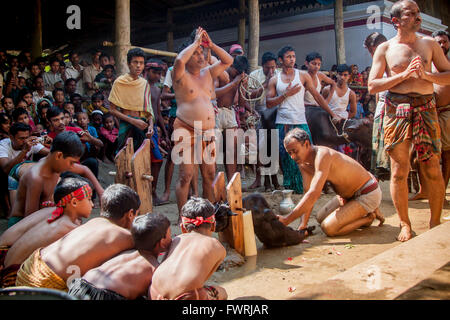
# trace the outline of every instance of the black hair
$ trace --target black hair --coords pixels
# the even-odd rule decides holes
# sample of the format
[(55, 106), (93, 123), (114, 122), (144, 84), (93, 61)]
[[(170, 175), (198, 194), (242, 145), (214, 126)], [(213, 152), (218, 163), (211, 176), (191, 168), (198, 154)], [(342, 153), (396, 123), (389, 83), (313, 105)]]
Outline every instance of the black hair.
[(50, 65), (51, 65), (55, 62), (58, 62), (60, 64), (62, 63), (55, 57), (54, 57), (50, 59), (49, 64)]
[(78, 52), (74, 51), (70, 51), (72, 52), (69, 52), (69, 59), (71, 59), (73, 55), (77, 54), (78, 55), (79, 55)]
[(53, 153), (58, 151), (62, 153), (64, 158), (71, 157), (75, 158), (79, 158), (83, 155), (85, 147), (76, 133), (71, 131), (63, 131), (55, 137), (52, 144), (50, 152)]
[(6, 99), (10, 99), (13, 100), (13, 98), (9, 96), (3, 96), (3, 98), (1, 99), (1, 103), (3, 106), (6, 102)]
[(341, 64), (337, 66), (336, 72), (338, 73), (342, 73), (346, 71), (350, 73), (351, 73), (351, 71), (350, 67), (346, 64)]
[(43, 79), (42, 75), (37, 75), (39, 76), (34, 77), (33, 82), (33, 84), (36, 84), (37, 80), (37, 79), (41, 78), (39, 79)]
[(68, 110), (64, 109), (63, 108), (63, 113), (64, 115), (69, 114), (70, 116), (70, 112)]
[(279, 58), (283, 59), (286, 52), (293, 51), (295, 52), (295, 49), (293, 47), (288, 45), (289, 46), (285, 46), (280, 49), (278, 53), (278, 58)]
[(61, 66), (66, 67), (66, 65), (64, 61), (59, 61), (60, 65), (61, 68)]
[(131, 63), (133, 57), (143, 57), (145, 61), (145, 54), (143, 50), (139, 48), (132, 48), (134, 49), (130, 49), (127, 54), (127, 60), (128, 64)]
[(31, 131), (31, 127), (29, 125), (19, 122), (15, 122), (10, 128), (10, 133), (12, 137), (16, 136), (18, 132), (22, 132), (26, 131), (30, 132)]
[(1, 112), (0, 115), (0, 124), (3, 124), (10, 120), (9, 116), (4, 112)]
[(21, 107), (18, 107), (13, 110), (11, 115), (14, 122), (17, 122), (18, 119), (21, 115), (26, 114), (28, 116), (29, 116), (27, 110)]
[(23, 100), (23, 97), (27, 94), (32, 94), (32, 91), (27, 88), (24, 88), (20, 90), (18, 96), (18, 101)]
[(138, 194), (134, 190), (127, 186), (122, 184), (113, 184), (108, 187), (104, 192), (101, 199), (101, 211), (100, 215), (106, 218), (114, 220), (120, 220), (126, 213), (132, 209), (135, 213), (139, 209), (141, 202)]
[[(75, 118), (76, 118), (78, 122), (78, 117), (83, 114), (86, 114), (87, 117), (87, 113), (84, 111), (80, 111), (82, 112), (78, 112), (75, 114)], [(88, 118), (89, 120), (89, 117)]]
[(92, 187), (88, 181), (80, 176), (77, 177), (65, 176), (56, 186), (54, 190), (54, 194), (53, 198), (55, 203), (58, 203), (61, 199), (67, 195), (84, 186), (85, 185), (89, 185), (92, 189)]
[(110, 64), (106, 65), (103, 69), (104, 71), (108, 69), (111, 69), (114, 73), (115, 69), (114, 66)]
[(64, 90), (61, 88), (56, 88), (52, 91), (52, 95), (54, 99), (55, 97), (57, 92), (59, 91), (63, 92), (64, 95)]
[(450, 33), (446, 31), (442, 30), (438, 30), (432, 33), (432, 37), (434, 38), (438, 36), (447, 36), (447, 37), (450, 41)]
[(109, 112), (105, 113), (102, 117), (103, 122), (105, 122), (105, 120), (111, 117), (114, 118), (113, 114)]
[(364, 47), (367, 48), (374, 48), (381, 44), (382, 43), (387, 41), (387, 38), (382, 34), (378, 32), (373, 32), (367, 36), (364, 42)]
[(77, 82), (76, 79), (72, 78), (68, 78), (65, 82), (65, 86), (69, 86), (67, 85), (71, 82), (75, 82), (76, 83)]
[(271, 52), (265, 52), (262, 56), (262, 65), (263, 65), (268, 62), (274, 60), (275, 62), (277, 61), (277, 57)]
[(109, 60), (110, 60), (110, 56), (108, 54), (104, 53), (102, 53), (99, 57), (100, 60), (102, 57), (107, 57), (108, 59)]
[(247, 73), (248, 71), (248, 59), (244, 56), (236, 56), (234, 59), (232, 66), (232, 67), (238, 71), (238, 73), (243, 73), (241, 72)]
[(170, 227), (170, 222), (167, 217), (162, 214), (158, 213), (147, 213), (147, 214), (139, 216), (135, 218), (132, 224), (131, 231), (135, 245), (135, 249), (139, 250), (143, 250), (152, 251), (155, 247), (158, 242), (166, 236), (168, 228)]
[(319, 53), (315, 52), (312, 52), (308, 54), (307, 55), (305, 59), (308, 63), (316, 59), (320, 59), (318, 60), (322, 61), (322, 57)]
[(49, 108), (46, 114), (48, 120), (51, 121), (52, 118), (60, 115), (64, 111), (60, 108), (55, 106), (53, 106)]
[[(194, 219), (198, 217), (208, 218), (215, 214), (215, 208), (213, 204), (209, 200), (197, 197), (191, 197), (181, 209), (181, 216), (184, 217)], [(192, 224), (186, 224), (185, 226), (186, 230), (190, 232), (190, 231), (201, 228), (209, 228), (211, 227), (209, 223), (205, 223), (197, 227)]]
[(98, 92), (96, 93), (94, 93), (91, 98), (91, 101), (98, 100), (102, 100), (103, 102), (104, 98), (104, 97), (102, 93)]
[(293, 138), (295, 139), (303, 145), (304, 145), (305, 141), (309, 141), (311, 144), (311, 142), (310, 138), (307, 132), (301, 129), (297, 128), (290, 130), (286, 135), (283, 141), (284, 145), (285, 145)]
[(81, 95), (77, 93), (74, 93), (70, 95), (70, 101), (73, 102), (74, 98), (77, 97), (81, 98), (82, 100), (82, 96)]

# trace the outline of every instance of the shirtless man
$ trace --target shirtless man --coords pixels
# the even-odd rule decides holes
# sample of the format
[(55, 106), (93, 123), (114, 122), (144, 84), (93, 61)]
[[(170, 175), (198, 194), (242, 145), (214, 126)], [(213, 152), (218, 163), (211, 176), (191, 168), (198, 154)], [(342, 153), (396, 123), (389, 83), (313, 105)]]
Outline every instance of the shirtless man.
[(81, 300), (87, 299), (92, 300), (133, 300), (147, 295), (152, 280), (152, 276), (159, 264), (157, 260), (160, 253), (166, 251), (170, 246), (172, 240), (171, 237), (170, 222), (164, 215), (157, 213), (150, 213), (135, 218), (132, 225), (131, 230), (135, 246), (133, 250), (126, 251), (118, 255), (104, 263), (100, 266), (89, 271), (80, 279), (75, 279), (70, 288), (69, 294)]
[[(183, 50), (176, 58), (173, 71), (173, 84), (177, 105), (177, 117), (174, 123), (175, 146), (172, 152), (172, 160), (175, 152), (181, 153), (186, 152), (188, 160), (182, 159), (179, 169), (179, 178), (176, 188), (176, 194), (179, 213), (187, 200), (190, 184), (195, 166), (194, 161), (194, 142), (199, 134), (203, 136), (201, 149), (202, 153), (200, 167), (203, 184), (203, 196), (214, 203), (214, 196), (211, 186), (215, 176), (215, 148), (214, 137), (208, 137), (205, 131), (212, 132), (215, 126), (215, 116), (211, 101), (214, 91), (213, 79), (219, 76), (232, 62), (231, 56), (225, 51), (212, 42), (206, 31), (199, 27), (193, 43)], [(218, 57), (219, 61), (210, 66), (206, 66), (206, 61), (203, 48), (210, 48)], [(200, 122), (202, 132), (194, 132), (195, 122)], [(208, 152), (212, 158), (205, 162), (204, 154)], [(182, 135), (183, 141), (179, 141)]]
[[(240, 127), (236, 117), (240, 117), (237, 109), (241, 109), (241, 106), (248, 106), (242, 97), (238, 89), (242, 82), (246, 83), (247, 79), (245, 76), (248, 70), (248, 61), (246, 57), (242, 56), (236, 56), (232, 64), (218, 79), (219, 84), (215, 91), (217, 99), (218, 112), (216, 124), (218, 129), (222, 132), (224, 145), (225, 167), (227, 179), (229, 182), (237, 170), (238, 146), (236, 131)], [(226, 156), (231, 150), (233, 158)], [(231, 142), (227, 139), (233, 139)]]
[[(56, 186), (54, 198), (58, 207), (45, 208), (26, 218), (15, 225), (4, 233), (0, 239), (0, 246), (6, 245), (10, 247), (4, 260), (3, 287), (15, 286), (16, 274), (21, 265), (36, 249), (47, 246), (59, 239), (77, 227), (81, 225), (82, 218), (89, 218), (93, 206), (91, 198), (92, 196), (92, 190), (87, 181), (77, 178), (68, 177), (64, 179)], [(27, 219), (33, 220), (34, 215), (39, 216), (42, 220), (34, 221), (33, 226)]]
[(181, 213), (182, 219), (181, 229), (183, 234), (174, 238), (171, 246), (163, 261), (154, 273), (149, 293), (152, 300), (224, 300), (228, 297), (225, 289), (217, 286), (205, 286), (205, 283), (216, 270), (227, 254), (225, 249), (219, 241), (211, 236), (215, 226), (214, 206), (208, 200), (199, 198), (191, 198), (184, 206)]
[(315, 204), (319, 198), (326, 182), (329, 181), (338, 196), (330, 201), (317, 213), (316, 219), (321, 225), (322, 230), (329, 236), (338, 236), (347, 234), (362, 226), (370, 226), (375, 218), (381, 221), (380, 225), (385, 221), (378, 209), (382, 199), (382, 193), (376, 179), (355, 160), (344, 154), (324, 146), (312, 146), (308, 134), (303, 130), (297, 128), (290, 131), (284, 139), (284, 145), (289, 155), (298, 165), (301, 172), (306, 193), (291, 213), (286, 216), (277, 216), (283, 224), (288, 225), (297, 218), (302, 217), (298, 230), (303, 230), (307, 228), (310, 215)]
[[(368, 82), (369, 93), (374, 94), (389, 89), (385, 99), (384, 138), (385, 146), (391, 161), (391, 177), (390, 182), (391, 196), (400, 220), (400, 232), (397, 240), (406, 241), (412, 237), (411, 223), (408, 214), (408, 196), (407, 179), (410, 166), (409, 155), (412, 143), (417, 152), (421, 170), (423, 174), (423, 185), (433, 189), (429, 194), (429, 202), (431, 214), (430, 228), (439, 225), (445, 191), (442, 174), (439, 168), (439, 157), (441, 152), (440, 131), (433, 93), (433, 83), (443, 85), (450, 85), (450, 71), (450, 62), (447, 60), (437, 42), (430, 38), (416, 35), (420, 28), (422, 20), (417, 4), (413, 0), (397, 1), (391, 8), (391, 20), (397, 31), (397, 36), (378, 46), (375, 52)], [(432, 62), (440, 73), (431, 73)], [(382, 77), (386, 71), (387, 77)]]
[(140, 48), (133, 48), (127, 54), (127, 58), (129, 73), (121, 76), (115, 80), (108, 99), (110, 103), (110, 112), (120, 120), (118, 143), (117, 151), (121, 150), (126, 143), (128, 136), (133, 138), (134, 149), (136, 152), (146, 138), (151, 138), (153, 134), (153, 125), (155, 117), (153, 111), (151, 100), (151, 92), (149, 82), (140, 76), (144, 70), (145, 62), (145, 53)]
[[(441, 153), (442, 165), (442, 172), (444, 180), (444, 188), (446, 189), (448, 185), (450, 177), (450, 86), (434, 84), (434, 91), (436, 95), (436, 106), (439, 118), (439, 123), (441, 131), (442, 155)], [(448, 55), (450, 44), (450, 34), (446, 31), (438, 31), (433, 33), (433, 37), (438, 43), (442, 49), (444, 54), (450, 62)], [(446, 204), (449, 205), (449, 204), (446, 200)]]
[(103, 192), (103, 188), (93, 174), (87, 167), (77, 164), (84, 151), (84, 147), (76, 133), (67, 131), (60, 134), (54, 139), (49, 155), (42, 159), (37, 163), (30, 166), (20, 178), (16, 197), (12, 207), (11, 214), (8, 223), (8, 227), (10, 227), (22, 219), (44, 207), (54, 206), (53, 193), (62, 172), (69, 171), (80, 175), (90, 180), (100, 197)]
[(139, 211), (140, 203), (139, 197), (136, 192), (127, 186), (119, 184), (115, 184), (108, 187), (102, 196), (100, 217), (92, 219), (85, 224), (75, 229), (62, 238), (47, 247), (37, 249), (21, 266), (17, 274), (16, 286), (22, 286), (41, 287), (67, 291), (71, 279), (81, 277), (88, 271), (99, 266), (121, 252), (133, 248), (134, 244), (130, 231), (132, 223)]

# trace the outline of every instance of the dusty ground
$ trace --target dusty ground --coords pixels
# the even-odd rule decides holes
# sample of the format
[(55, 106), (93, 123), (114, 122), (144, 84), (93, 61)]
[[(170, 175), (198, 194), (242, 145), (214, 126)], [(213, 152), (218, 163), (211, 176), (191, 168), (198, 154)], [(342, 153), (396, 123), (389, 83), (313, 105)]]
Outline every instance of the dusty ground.
[[(246, 263), (242, 266), (216, 272), (211, 278), (211, 282), (225, 287), (229, 295), (229, 299), (286, 299), (293, 298), (297, 292), (305, 290), (337, 274), (382, 252), (400, 244), (396, 239), (399, 231), (399, 221), (394, 209), (389, 192), (389, 182), (382, 182), (383, 198), (381, 209), (386, 218), (386, 222), (382, 227), (378, 227), (377, 221), (369, 228), (358, 230), (346, 236), (341, 237), (329, 238), (324, 235), (315, 219), (315, 212), (329, 200), (334, 195), (322, 195), (314, 208), (310, 221), (310, 225), (316, 225), (315, 234), (307, 239), (307, 242), (294, 246), (276, 249), (266, 249), (257, 239), (258, 255), (247, 259)], [(429, 210), (425, 200), (410, 202), (410, 216), (414, 233), (418, 235), (428, 230)], [(155, 207), (153, 211), (166, 214), (172, 224), (172, 231), (174, 235), (180, 234), (180, 228), (176, 225), (178, 216), (174, 192), (171, 193), (171, 204)], [(100, 163), (100, 182), (105, 187), (113, 182), (113, 178), (106, 173), (115, 169), (112, 164)], [(255, 177), (248, 170), (242, 180), (243, 187), (250, 185)], [(267, 200), (274, 205), (274, 210), (278, 210), (276, 198), (269, 193), (263, 193)], [(447, 279), (448, 285), (450, 271), (445, 267), (441, 273), (441, 278)], [(6, 229), (6, 220), (0, 220), (0, 234)], [(177, 175), (176, 167), (172, 184), (174, 191)], [(296, 203), (301, 199), (301, 195), (294, 195), (292, 200)], [(442, 217), (450, 215), (450, 209), (444, 209)], [(98, 216), (99, 209), (94, 209), (91, 217)], [(162, 192), (163, 183), (159, 183), (158, 194)], [(292, 227), (298, 227), (298, 221), (293, 223)], [(449, 188), (446, 195), (448, 200), (450, 193)], [(447, 276), (442, 276), (443, 271)], [(199, 188), (201, 193), (201, 182)]]

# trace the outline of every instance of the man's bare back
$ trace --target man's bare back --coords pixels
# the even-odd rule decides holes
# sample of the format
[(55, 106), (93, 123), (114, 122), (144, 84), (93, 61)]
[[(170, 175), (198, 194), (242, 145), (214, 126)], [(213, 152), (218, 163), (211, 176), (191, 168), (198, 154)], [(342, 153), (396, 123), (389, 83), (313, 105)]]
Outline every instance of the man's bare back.
[(158, 265), (157, 259), (152, 256), (145, 257), (136, 250), (130, 250), (120, 254), (98, 267), (87, 272), (82, 278), (87, 281), (99, 289), (107, 289), (115, 292), (130, 300), (133, 300), (139, 297), (146, 296), (151, 282), (153, 274)]
[(305, 190), (309, 190), (311, 181), (316, 171), (315, 167), (318, 163), (318, 159), (324, 159), (330, 166), (326, 180), (332, 184), (335, 191), (338, 195), (345, 199), (351, 198), (355, 193), (359, 189), (372, 178), (368, 171), (363, 168), (357, 161), (339, 152), (324, 146), (315, 146), (316, 152), (314, 161), (308, 164), (301, 164), (300, 167), (304, 181)]
[(20, 179), (17, 195), (11, 211), (11, 217), (25, 217), (34, 212), (38, 211), (40, 208), (42, 203), (48, 201), (53, 201), (53, 195), (54, 189), (58, 182), (59, 177), (59, 173), (51, 173), (43, 167), (45, 163), (43, 159), (34, 165), (28, 170), (25, 173)]
[(134, 245), (130, 231), (117, 225), (102, 217), (90, 220), (85, 224), (77, 228), (49, 246), (41, 250), (41, 258), (53, 271), (65, 281), (72, 275), (73, 271), (70, 267), (72, 266), (79, 269), (79, 276), (83, 276), (87, 271), (100, 265), (112, 257), (125, 250), (131, 249)]
[[(36, 249), (48, 246), (55, 241), (59, 239), (77, 227), (81, 225), (81, 220), (74, 224), (68, 216), (62, 216), (62, 217), (50, 224), (44, 219), (26, 232), (15, 242), (9, 250), (4, 263), (5, 267), (8, 267), (12, 265), (19, 265), (23, 263)], [(42, 209), (49, 213), (47, 217), (51, 217), (51, 212), (56, 208), (48, 208)]]
[(152, 299), (158, 299), (158, 295), (167, 299), (174, 299), (182, 294), (193, 290), (202, 288), (205, 282), (217, 269), (220, 264), (226, 256), (226, 252), (223, 246), (217, 239), (194, 232), (180, 235), (174, 238), (170, 249), (166, 258), (156, 270), (154, 274), (150, 291)]

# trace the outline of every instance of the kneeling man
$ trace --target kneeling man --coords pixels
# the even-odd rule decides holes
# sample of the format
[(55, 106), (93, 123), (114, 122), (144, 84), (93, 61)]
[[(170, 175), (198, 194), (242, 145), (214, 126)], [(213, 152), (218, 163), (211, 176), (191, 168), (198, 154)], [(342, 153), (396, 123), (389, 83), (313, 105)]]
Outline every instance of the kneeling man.
[(348, 156), (327, 147), (311, 145), (308, 134), (303, 130), (297, 128), (289, 132), (284, 139), (284, 145), (288, 153), (299, 167), (303, 178), (304, 189), (307, 191), (293, 211), (289, 215), (277, 217), (283, 224), (287, 225), (303, 215), (299, 229), (306, 229), (310, 215), (315, 203), (320, 196), (326, 181), (330, 182), (338, 196), (328, 203), (317, 213), (317, 220), (321, 225), (322, 230), (329, 236), (338, 236), (347, 234), (356, 229), (365, 226), (370, 226), (375, 218), (381, 221), (380, 225), (385, 221), (379, 210), (382, 196), (382, 192), (375, 178), (357, 162)]

